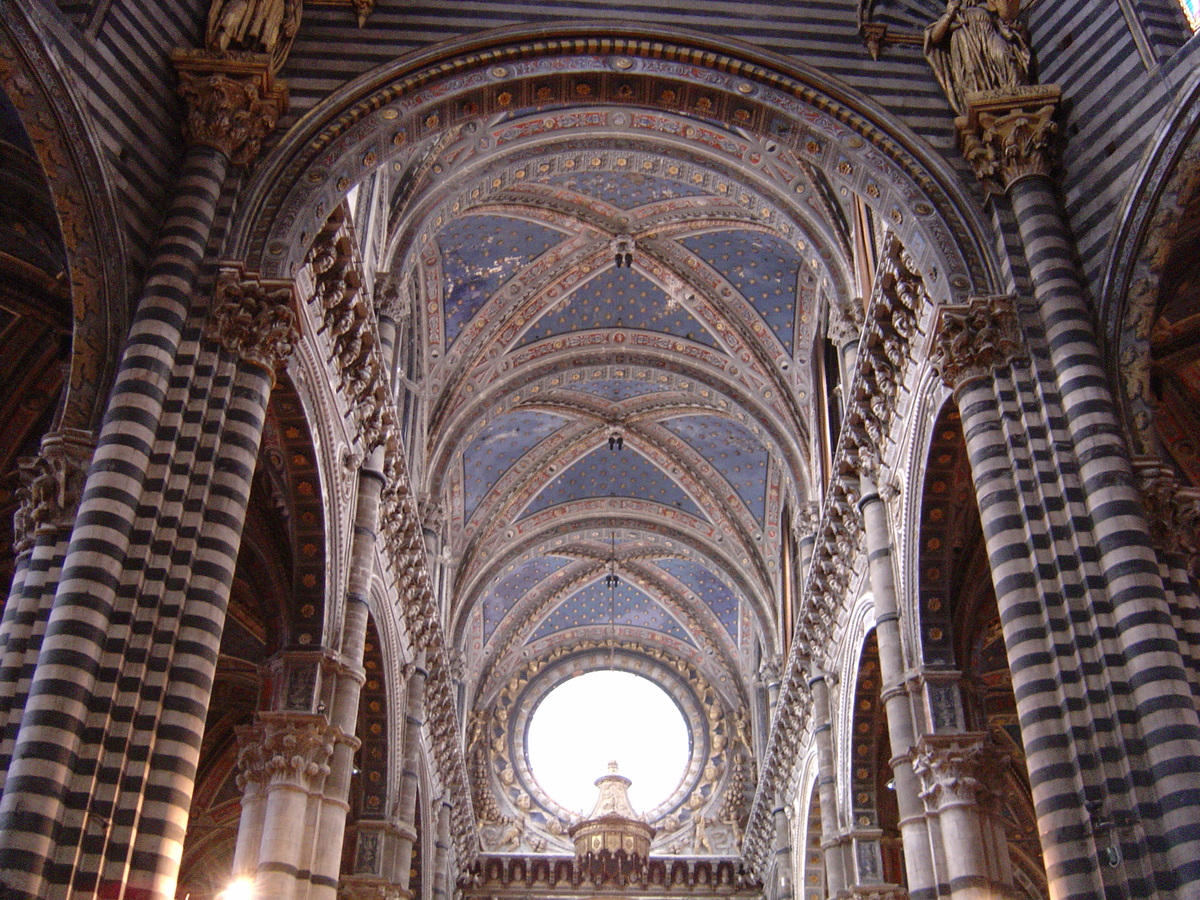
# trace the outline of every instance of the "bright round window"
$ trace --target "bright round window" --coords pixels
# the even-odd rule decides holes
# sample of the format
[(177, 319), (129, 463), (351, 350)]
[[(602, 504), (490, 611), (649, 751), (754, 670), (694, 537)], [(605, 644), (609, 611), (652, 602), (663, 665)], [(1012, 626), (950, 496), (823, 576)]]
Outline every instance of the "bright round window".
[(628, 794), (634, 810), (644, 814), (668, 799), (683, 780), (691, 755), (688, 729), (676, 702), (652, 681), (632, 673), (616, 671), (592, 671), (567, 680), (550, 691), (532, 713), (526, 745), (529, 767), (544, 793), (566, 809), (585, 814), (591, 811), (598, 795), (594, 780), (607, 772), (608, 762), (617, 761), (620, 773), (633, 781)]

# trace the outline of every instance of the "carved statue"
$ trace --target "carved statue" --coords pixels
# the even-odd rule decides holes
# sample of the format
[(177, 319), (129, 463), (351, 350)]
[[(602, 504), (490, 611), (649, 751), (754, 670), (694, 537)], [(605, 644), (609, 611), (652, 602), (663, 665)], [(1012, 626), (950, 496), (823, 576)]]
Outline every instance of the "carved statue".
[(924, 32), (924, 53), (956, 113), (964, 116), (967, 112), (966, 95), (973, 92), (1013, 88), (1029, 84), (1031, 55), (1023, 30), (1016, 20), (1019, 0), (948, 0), (945, 13)]
[(208, 19), (206, 35), (206, 48), (216, 51), (237, 50), (271, 55), (271, 70), (276, 73), (282, 66), (298, 28), (302, 11), (302, 0), (213, 0)]

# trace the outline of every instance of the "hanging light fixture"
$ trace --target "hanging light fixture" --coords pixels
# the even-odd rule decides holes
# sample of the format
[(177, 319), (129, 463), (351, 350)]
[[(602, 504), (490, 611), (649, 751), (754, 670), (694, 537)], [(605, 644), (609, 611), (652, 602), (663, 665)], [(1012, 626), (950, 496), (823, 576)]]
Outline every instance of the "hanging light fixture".
[(610, 653), (609, 668), (615, 670), (615, 592), (620, 580), (616, 572), (615, 545), (615, 530), (610, 535), (610, 554), (608, 564), (608, 572), (603, 580), (610, 591), (609, 644)]

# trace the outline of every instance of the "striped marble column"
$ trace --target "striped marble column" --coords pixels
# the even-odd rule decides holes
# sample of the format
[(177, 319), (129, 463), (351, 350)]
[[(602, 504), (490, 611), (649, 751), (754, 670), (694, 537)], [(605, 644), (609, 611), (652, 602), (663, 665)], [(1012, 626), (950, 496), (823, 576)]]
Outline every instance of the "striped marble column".
[(446, 900), (453, 894), (454, 882), (451, 869), (452, 849), (450, 830), (453, 805), (449, 798), (443, 798), (436, 808), (436, 835), (433, 865), (434, 875), (432, 890), (433, 900)]
[[(1040, 409), (1042, 388), (1034, 377), (1012, 297), (984, 297), (964, 306), (940, 309), (932, 360), (958, 404), (1010, 667), (1047, 878), (1053, 896), (1067, 898), (1104, 896), (1153, 895), (1155, 851), (1145, 837), (1129, 831), (1097, 840), (1093, 809), (1127, 809), (1133, 801), (1130, 774), (1141, 765), (1140, 748), (1123, 739), (1123, 664), (1108, 654), (1099, 601), (1089, 594), (1088, 583), (1099, 578), (1093, 563), (1096, 553), (1074, 529), (1073, 496), (1078, 490), (1076, 477), (1055, 454), (1058, 442), (1045, 423), (1062, 414)], [(1119, 837), (1126, 860), (1120, 870), (1101, 865), (1100, 853)]]
[[(276, 329), (244, 336), (231, 353), (205, 337), (210, 304), (194, 302), (194, 290), (230, 159), (243, 161), (279, 116), (281, 97), (262, 98), (262, 78), (181, 71), (181, 91), (189, 103), (188, 148), (147, 276), (107, 410), (14, 743), (0, 807), (0, 878), (20, 896), (57, 897), (77, 892), (122, 893), (129, 898), (172, 896), (219, 637), (232, 574), (277, 351), (291, 346)], [(277, 325), (280, 313), (273, 297), (257, 296), (258, 310)], [(98, 759), (86, 748), (105, 748)], [(259, 350), (271, 357), (265, 368)]]
[(1200, 897), (1200, 717), (1191, 692), (1180, 643), (1141, 496), (1134, 479), (1128, 449), (1106, 374), (1089, 304), (1075, 260), (1075, 248), (1051, 179), (1058, 88), (1042, 85), (973, 102), (959, 132), (965, 153), (983, 180), (1001, 185), (1008, 193), (1029, 265), (1032, 286), (1049, 351), (1048, 360), (1063, 407), (1062, 429), (1070, 436), (1099, 565), (1112, 607), (1112, 627), (1124, 661), (1138, 734), (1150, 771), (1150, 785), (1141, 786), (1136, 804), (1154, 803), (1163, 822), (1163, 838), (1179, 895)]
[(355, 752), (359, 745), (356, 732), (361, 691), (365, 678), (363, 664), (368, 622), (368, 598), (374, 570), (381, 494), (384, 486), (383, 447), (373, 450), (359, 472), (356, 507), (350, 555), (344, 620), (341, 632), (340, 663), (330, 709), (330, 723), (340, 737), (335, 744), (321, 807), (312, 861), (308, 897), (314, 900), (334, 900), (337, 895)]
[(846, 867), (838, 832), (840, 819), (838, 814), (834, 751), (832, 737), (829, 690), (826, 676), (820, 672), (812, 676), (809, 682), (813, 703), (811, 716), (814, 724), (814, 738), (817, 750), (818, 794), (822, 825), (821, 845), (825, 861), (827, 896), (838, 897), (847, 887)]
[(0, 624), (0, 793), (9, 766), (18, 728), (63, 564), (89, 464), (95, 448), (95, 437), (91, 432), (62, 428), (43, 437), (38, 456), (21, 462), (20, 507), (14, 521), (16, 564), (13, 581)]
[(912, 755), (918, 737), (905, 678), (906, 666), (903, 651), (889, 527), (885, 508), (868, 465), (863, 465), (859, 473), (860, 498), (857, 506), (862, 516), (870, 582), (873, 596), (881, 676), (881, 696), (886, 716), (892, 755), (891, 762), (910, 898), (914, 900), (931, 900), (939, 895), (929, 832), (920, 795), (920, 784), (913, 770)]
[(409, 670), (404, 734), (403, 759), (396, 815), (398, 829), (396, 869), (400, 886), (407, 891), (410, 886), (410, 877), (414, 841), (419, 839), (416, 829), (416, 813), (418, 797), (421, 735), (425, 720), (426, 666), (426, 650), (418, 650), (416, 659)]

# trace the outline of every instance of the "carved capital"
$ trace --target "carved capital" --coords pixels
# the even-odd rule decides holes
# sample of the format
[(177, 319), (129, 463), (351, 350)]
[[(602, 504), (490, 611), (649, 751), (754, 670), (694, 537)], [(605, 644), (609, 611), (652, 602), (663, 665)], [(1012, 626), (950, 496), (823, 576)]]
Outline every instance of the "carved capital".
[(992, 745), (986, 733), (966, 733), (925, 735), (918, 742), (912, 753), (913, 770), (921, 781), (921, 795), (929, 812), (936, 812), (947, 807), (977, 804), (980, 793), (986, 790), (987, 770), (995, 768), (1000, 755)]
[(260, 713), (257, 723), (238, 730), (239, 745), (237, 782), (242, 791), (253, 784), (263, 789), (278, 785), (286, 785), (308, 791), (317, 789), (329, 772), (329, 761), (336, 745), (343, 737), (340, 731), (328, 725), (323, 716), (299, 713), (267, 713)]
[(237, 165), (250, 165), (260, 153), (263, 140), (274, 130), (287, 105), (287, 91), (285, 85), (274, 78), (270, 66), (270, 58), (262, 54), (176, 50), (172, 56), (179, 78), (178, 92), (186, 104), (185, 136), (189, 143), (214, 147)]
[(800, 504), (797, 508), (792, 523), (793, 534), (798, 542), (811, 537), (815, 534), (819, 522), (821, 510), (819, 504), (813, 501), (809, 501)]
[(390, 319), (394, 322), (401, 322), (407, 319), (411, 313), (411, 297), (403, 290), (401, 279), (394, 277), (389, 273), (377, 273), (374, 291), (374, 300), (376, 312), (379, 317)]
[(1053, 84), (1009, 90), (981, 91), (968, 94), (966, 115), (956, 119), (960, 149), (986, 188), (993, 193), (1002, 193), (1021, 178), (1032, 175), (1050, 175), (1056, 160), (1057, 127), (1054, 118), (1061, 95), (1060, 89)]
[(840, 304), (831, 308), (828, 332), (830, 338), (839, 348), (851, 341), (859, 339), (864, 321), (864, 312), (861, 300), (854, 299), (847, 304)]
[(17, 493), (19, 504), (14, 520), (14, 551), (18, 554), (32, 548), (39, 533), (65, 532), (72, 528), (81, 498), (88, 468), (96, 446), (95, 437), (88, 430), (64, 429), (43, 436), (39, 454), (19, 461), (20, 486)]
[(292, 307), (293, 287), (291, 281), (262, 279), (257, 275), (245, 273), (237, 266), (227, 266), (220, 269), (217, 277), (213, 309), (207, 328), (208, 336), (231, 353), (273, 375), (291, 353), (298, 338), (297, 319)]
[(1200, 557), (1200, 489), (1182, 486), (1172, 468), (1155, 459), (1134, 459), (1133, 466), (1147, 514), (1152, 539), (1159, 552), (1183, 557), (1185, 567), (1192, 568)]
[(1004, 295), (973, 298), (965, 305), (944, 307), (939, 309), (930, 361), (942, 379), (953, 391), (970, 379), (988, 376), (995, 370), (1004, 368), (1017, 359), (1025, 358), (1026, 353), (1014, 306), (1014, 298)]

